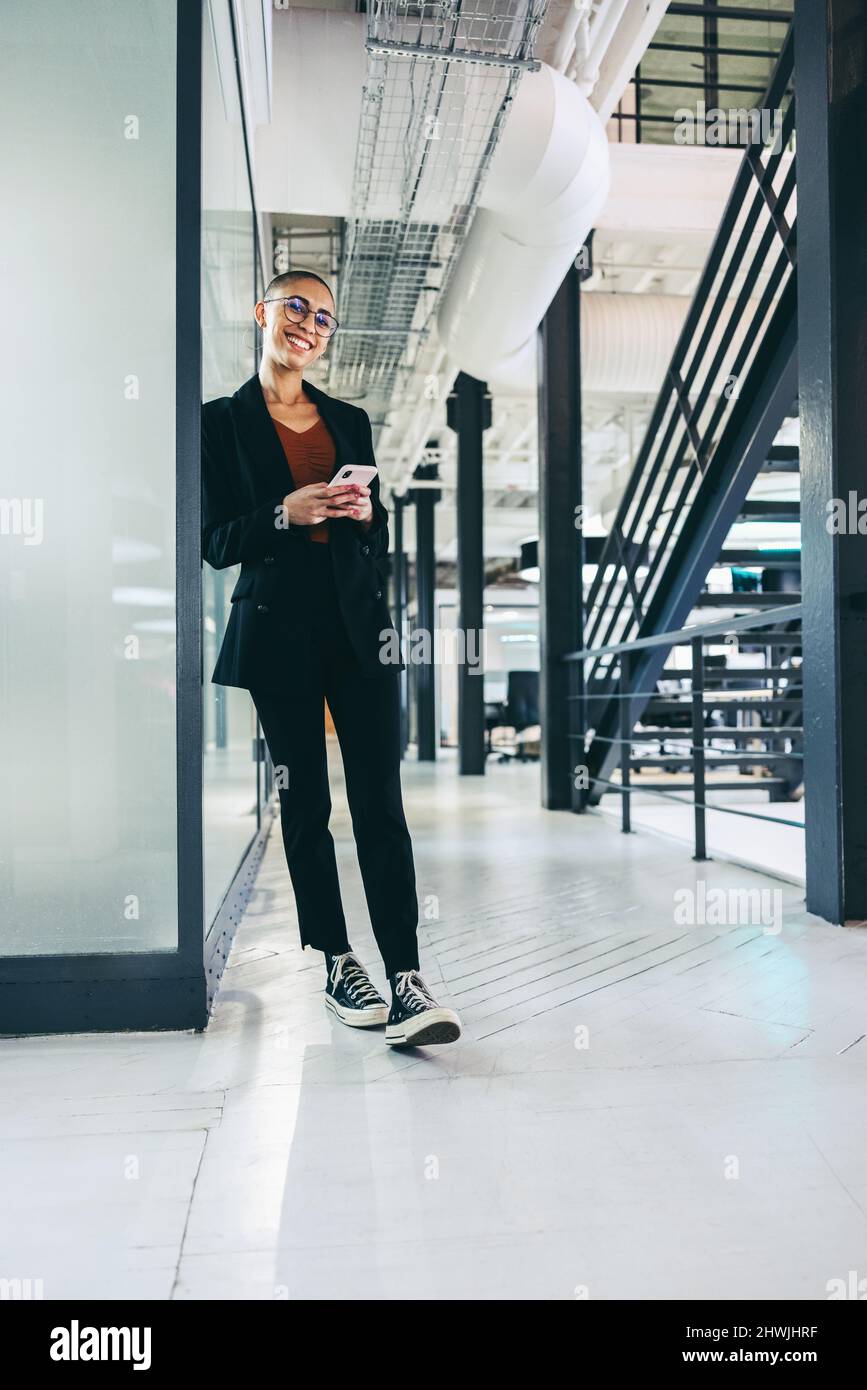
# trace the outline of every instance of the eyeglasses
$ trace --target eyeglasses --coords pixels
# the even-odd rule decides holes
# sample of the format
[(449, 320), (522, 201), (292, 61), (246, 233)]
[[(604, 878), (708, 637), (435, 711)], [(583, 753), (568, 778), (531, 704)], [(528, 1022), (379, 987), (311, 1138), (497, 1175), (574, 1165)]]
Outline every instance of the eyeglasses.
[[(306, 320), (311, 311), (309, 300), (299, 296), (285, 298), (273, 298), (264, 300), (263, 303), (282, 303), (285, 315), (288, 321), (295, 324), (301, 324)], [(320, 336), (328, 338), (335, 333), (339, 325), (337, 320), (327, 311), (313, 310), (315, 331)]]

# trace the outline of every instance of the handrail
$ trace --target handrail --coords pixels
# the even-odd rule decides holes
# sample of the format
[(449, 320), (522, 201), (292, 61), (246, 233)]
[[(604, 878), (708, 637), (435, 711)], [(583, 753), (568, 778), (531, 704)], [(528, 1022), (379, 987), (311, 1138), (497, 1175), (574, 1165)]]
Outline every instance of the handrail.
[[(778, 664), (764, 667), (732, 667), (712, 672), (705, 670), (705, 643), (736, 633), (755, 634), (760, 646), (762, 631), (770, 629), (774, 639), (790, 638), (792, 647), (799, 645), (799, 631), (777, 634), (775, 625), (795, 622), (803, 617), (800, 603), (684, 627), (599, 648), (584, 648), (564, 655), (563, 661), (583, 661), (603, 654), (618, 658), (616, 678), (613, 662), (606, 673), (618, 688), (596, 695), (585, 684), (579, 693), (568, 698), (588, 704), (596, 700), (611, 701), (619, 707), (619, 735), (602, 735), (592, 728), (569, 736), (583, 743), (586, 757), (589, 745), (598, 741), (612, 748), (619, 745), (620, 783), (598, 772), (583, 783), (586, 793), (592, 786), (620, 794), (622, 832), (631, 833), (631, 801), (635, 791), (693, 807), (696, 861), (707, 858), (706, 817), (709, 810), (801, 829), (802, 823), (784, 817), (768, 816), (741, 807), (709, 804), (706, 794), (715, 788), (705, 774), (748, 762), (779, 766), (782, 776), (771, 784), (773, 789), (786, 785), (791, 773), (785, 771), (803, 763), (803, 753), (790, 747), (780, 751), (778, 740), (791, 741), (803, 736), (803, 727), (758, 726), (746, 730), (706, 724), (707, 711), (706, 696), (710, 696), (711, 708), (718, 707), (719, 693), (707, 688), (706, 682), (716, 676), (734, 682), (743, 679), (772, 680), (772, 686), (755, 691), (755, 699), (746, 702), (759, 710), (770, 701), (776, 710), (802, 703), (785, 698), (797, 694), (802, 681), (802, 666), (778, 670)], [(676, 673), (692, 688), (673, 692), (634, 689), (634, 653), (664, 646), (667, 650), (688, 644), (691, 650), (691, 666)], [(632, 780), (633, 767), (644, 759), (633, 759), (633, 744), (655, 742), (660, 744), (659, 754), (646, 760), (651, 764), (667, 765), (666, 761), (691, 768), (691, 800), (653, 786), (642, 786)], [(635, 731), (632, 707), (639, 697), (668, 703), (674, 695), (683, 701), (683, 710), (691, 715), (689, 728), (663, 727)], [(748, 734), (771, 745), (757, 752), (750, 749), (713, 747), (714, 741), (733, 741)], [(748, 692), (732, 689), (739, 708)], [(589, 767), (580, 765), (574, 770), (589, 773)]]
[(611, 644), (604, 647), (586, 648), (565, 654), (563, 661), (587, 660), (598, 656), (646, 649), (661, 645), (679, 645), (698, 637), (723, 635), (742, 630), (747, 631), (801, 618), (802, 614), (802, 604), (798, 603), (766, 610), (760, 615), (748, 614), (728, 620), (722, 619), (704, 624), (691, 625), (683, 628), (621, 643)]
[[(803, 823), (780, 817), (773, 817), (735, 807), (714, 805), (692, 801), (688, 801), (672, 792), (665, 792), (658, 789), (641, 789), (643, 795), (649, 795), (687, 806), (691, 806), (703, 812), (710, 811), (733, 815), (803, 830)], [(622, 786), (607, 779), (600, 779), (612, 791), (622, 792)]]

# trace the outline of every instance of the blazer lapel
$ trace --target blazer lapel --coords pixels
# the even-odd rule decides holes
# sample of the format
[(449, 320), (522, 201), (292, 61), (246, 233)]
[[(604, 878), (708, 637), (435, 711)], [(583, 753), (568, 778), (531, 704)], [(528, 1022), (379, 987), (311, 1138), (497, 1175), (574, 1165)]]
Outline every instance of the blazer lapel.
[[(294, 490), (294, 484), (276, 428), (267, 408), (258, 375), (254, 375), (235, 392), (239, 418), (239, 432), (251, 458), (257, 479), (261, 481), (261, 495), (266, 498), (283, 490), (284, 494)], [(316, 404), (335, 445), (335, 474), (340, 467), (357, 460), (357, 450), (333, 398), (309, 382), (302, 380), (302, 390)]]

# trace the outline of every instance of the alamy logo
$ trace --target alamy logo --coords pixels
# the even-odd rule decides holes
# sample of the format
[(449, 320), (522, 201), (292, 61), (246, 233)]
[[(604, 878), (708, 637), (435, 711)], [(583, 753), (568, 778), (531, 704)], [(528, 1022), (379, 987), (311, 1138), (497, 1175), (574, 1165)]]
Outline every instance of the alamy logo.
[(860, 498), (855, 490), (850, 490), (847, 498), (830, 498), (826, 504), (826, 529), (829, 535), (867, 535), (867, 498)]
[(50, 1358), (56, 1361), (132, 1361), (134, 1370), (148, 1370), (151, 1365), (151, 1329), (147, 1327), (109, 1327), (81, 1326), (75, 1318), (68, 1327), (55, 1327), (51, 1333)]
[(467, 665), (471, 674), (484, 674), (487, 633), (485, 629), (463, 629), (457, 628), (412, 629), (406, 637), (400, 639), (395, 629), (381, 629), (379, 659), (383, 665), (397, 665), (402, 659), (406, 665), (444, 665), (448, 664)]
[(44, 500), (40, 498), (0, 498), (0, 536), (21, 536), (25, 545), (40, 545), (44, 538)]
[(860, 1277), (859, 1272), (855, 1270), (849, 1270), (846, 1278), (838, 1277), (829, 1279), (826, 1284), (826, 1290), (829, 1301), (850, 1300), (860, 1301), (867, 1300), (867, 1278)]
[(699, 100), (694, 108), (679, 107), (675, 112), (674, 143), (681, 144), (719, 146), (757, 144), (771, 147), (774, 154), (780, 154), (782, 149), (783, 120), (781, 111), (755, 108), (708, 108), (703, 100)]
[(19, 1301), (40, 1300), (44, 1299), (44, 1282), (42, 1278), (15, 1278), (0, 1278), (0, 1301)]
[(736, 889), (708, 888), (705, 881), (699, 881), (695, 889), (685, 888), (677, 890), (674, 895), (674, 921), (676, 925), (694, 926), (703, 925), (761, 926), (767, 935), (778, 935), (782, 928), (782, 889)]

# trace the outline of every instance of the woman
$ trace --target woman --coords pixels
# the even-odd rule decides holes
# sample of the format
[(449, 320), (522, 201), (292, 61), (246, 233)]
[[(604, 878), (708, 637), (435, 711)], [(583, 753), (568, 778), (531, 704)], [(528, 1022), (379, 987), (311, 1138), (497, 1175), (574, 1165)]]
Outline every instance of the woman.
[[(363, 1027), (386, 1024), (385, 1042), (395, 1045), (451, 1042), (461, 1035), (457, 1014), (439, 1005), (419, 974), (415, 873), (400, 784), (398, 643), (383, 596), (388, 529), (378, 484), (329, 486), (339, 467), (375, 463), (370, 422), (365, 410), (332, 397), (303, 379), (304, 370), (324, 354), (337, 326), (333, 293), (319, 276), (295, 269), (273, 279), (254, 311), (264, 340), (260, 370), (233, 395), (202, 407), (203, 556), (214, 568), (242, 565), (213, 681), (250, 690), (275, 767), (286, 858), (295, 893), (302, 943), (324, 951), (326, 964), (325, 1004), (344, 1024)], [(392, 992), (390, 1009), (348, 943), (331, 832), (323, 701), (328, 700), (344, 763), (348, 801), (370, 918)]]

